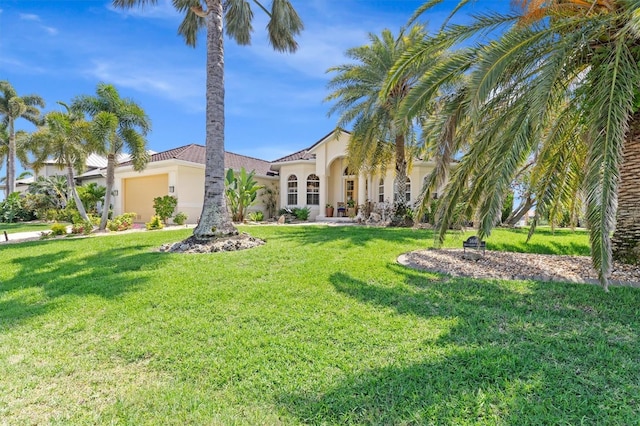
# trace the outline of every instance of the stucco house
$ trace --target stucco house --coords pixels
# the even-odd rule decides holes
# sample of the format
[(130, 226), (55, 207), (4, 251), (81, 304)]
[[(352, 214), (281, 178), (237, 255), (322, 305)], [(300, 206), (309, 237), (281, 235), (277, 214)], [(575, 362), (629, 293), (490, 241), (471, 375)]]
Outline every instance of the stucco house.
[[(239, 170), (243, 167), (248, 171), (254, 170), (256, 179), (260, 185), (272, 188), (278, 196), (276, 210), (285, 207), (310, 207), (310, 220), (324, 219), (327, 203), (337, 207), (351, 200), (357, 205), (370, 201), (376, 203), (392, 202), (394, 191), (393, 169), (382, 176), (352, 175), (347, 166), (346, 149), (351, 133), (344, 131), (332, 131), (307, 148), (301, 150), (271, 162), (228, 152), (225, 153), (225, 167)], [(177, 211), (185, 212), (189, 217), (188, 222), (195, 223), (201, 212), (204, 188), (205, 146), (191, 144), (152, 155), (149, 163), (143, 172), (135, 172), (130, 162), (125, 162), (116, 167), (114, 193), (114, 213), (137, 212), (137, 221), (148, 221), (153, 213), (152, 201), (155, 197), (169, 194), (178, 197)], [(415, 159), (407, 180), (407, 195), (410, 202), (415, 201), (421, 189), (424, 177), (433, 170), (434, 163)], [(265, 193), (261, 191), (258, 201), (249, 211), (262, 210), (268, 218), (264, 202)]]
[[(248, 171), (254, 171), (257, 182), (275, 194), (276, 213), (281, 207), (309, 207), (311, 220), (325, 219), (325, 206), (329, 204), (335, 207), (334, 216), (347, 215), (346, 210), (338, 211), (338, 207), (347, 205), (350, 199), (357, 205), (367, 203), (391, 203), (394, 199), (394, 183), (393, 166), (383, 175), (353, 174), (348, 168), (346, 154), (348, 142), (351, 135), (347, 130), (330, 132), (308, 147), (274, 161), (268, 161), (229, 152), (225, 152), (225, 167), (238, 171), (243, 167)], [(146, 169), (137, 173), (127, 157), (121, 158), (116, 170), (112, 201), (115, 216), (129, 211), (137, 213), (136, 222), (148, 222), (154, 213), (153, 198), (171, 194), (178, 198), (177, 212), (187, 213), (189, 223), (196, 223), (201, 212), (204, 195), (205, 146), (197, 144), (190, 144), (162, 152), (152, 153)], [(407, 197), (410, 203), (416, 200), (420, 192), (424, 178), (435, 168), (432, 162), (414, 159), (407, 181)], [(105, 186), (105, 175), (106, 159), (93, 155), (88, 160), (86, 171), (77, 177), (79, 185), (94, 181)], [(265, 201), (269, 195), (262, 189), (256, 203), (248, 211), (260, 210), (269, 218)], [(48, 164), (38, 175), (64, 174), (53, 164)]]

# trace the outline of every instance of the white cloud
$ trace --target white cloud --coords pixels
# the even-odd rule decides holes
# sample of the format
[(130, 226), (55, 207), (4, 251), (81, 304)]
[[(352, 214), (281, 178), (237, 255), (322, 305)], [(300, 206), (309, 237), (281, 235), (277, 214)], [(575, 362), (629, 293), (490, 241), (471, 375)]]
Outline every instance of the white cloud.
[(172, 67), (164, 67), (147, 62), (126, 60), (122, 57), (117, 60), (94, 60), (92, 69), (88, 69), (83, 73), (99, 80), (119, 86), (125, 87), (180, 103), (193, 111), (204, 111), (205, 80), (204, 69)]
[(57, 28), (47, 26), (43, 26), (42, 28), (51, 35), (57, 35), (59, 31), (58, 30)]
[(20, 13), (19, 15), (20, 19), (25, 20), (40, 22), (41, 20), (41, 19), (38, 15), (34, 14), (28, 14)]
[(107, 7), (110, 11), (117, 13), (125, 17), (152, 18), (153, 19), (181, 19), (181, 15), (175, 8), (170, 0), (160, 0), (154, 5), (146, 5), (142, 7), (136, 7), (124, 9), (120, 8), (115, 8), (112, 4), (108, 4)]

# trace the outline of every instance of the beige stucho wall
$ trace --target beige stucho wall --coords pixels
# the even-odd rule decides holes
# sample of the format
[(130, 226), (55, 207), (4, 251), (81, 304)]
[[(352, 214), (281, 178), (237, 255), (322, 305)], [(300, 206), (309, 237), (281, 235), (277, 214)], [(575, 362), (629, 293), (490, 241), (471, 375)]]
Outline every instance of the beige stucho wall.
[[(196, 224), (202, 211), (202, 205), (204, 197), (204, 165), (176, 160), (170, 160), (150, 163), (144, 171), (140, 172), (133, 171), (131, 166), (118, 167), (116, 173), (114, 189), (118, 191), (118, 195), (114, 197), (114, 213), (118, 215), (124, 213), (126, 188), (124, 186), (127, 179), (145, 176), (153, 176), (166, 174), (168, 176), (166, 194), (173, 195), (179, 199), (176, 212), (184, 212), (187, 216), (187, 224)], [(255, 178), (259, 185), (271, 185), (277, 187), (277, 178), (257, 176)], [(266, 215), (266, 209), (259, 194), (257, 203), (249, 209), (250, 212), (260, 210)], [(169, 191), (173, 186), (173, 192)]]

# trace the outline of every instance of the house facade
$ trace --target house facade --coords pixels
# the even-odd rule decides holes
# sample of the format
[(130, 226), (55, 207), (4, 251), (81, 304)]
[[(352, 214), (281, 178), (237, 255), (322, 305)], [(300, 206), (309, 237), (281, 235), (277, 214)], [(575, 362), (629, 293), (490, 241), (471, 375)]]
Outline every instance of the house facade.
[[(258, 184), (271, 190), (269, 195), (264, 189), (260, 191), (257, 201), (248, 211), (262, 211), (267, 219), (283, 207), (309, 207), (310, 220), (326, 219), (326, 204), (334, 205), (334, 215), (347, 215), (346, 208), (350, 201), (357, 206), (367, 202), (378, 203), (392, 203), (394, 198), (394, 177), (392, 169), (384, 175), (351, 174), (347, 162), (347, 149), (350, 133), (346, 131), (332, 131), (309, 147), (271, 162), (228, 152), (225, 153), (225, 167), (238, 171), (243, 167), (248, 171), (254, 171)], [(204, 192), (205, 146), (192, 144), (152, 155), (145, 171), (135, 172), (130, 162), (121, 163), (116, 169), (114, 192), (114, 213), (135, 212), (137, 216), (136, 221), (147, 222), (153, 214), (153, 198), (165, 195), (175, 195), (179, 201), (176, 211), (186, 212), (189, 223), (196, 223), (201, 212)], [(407, 198), (411, 204), (416, 200), (421, 190), (424, 178), (434, 169), (434, 163), (415, 159), (408, 174), (407, 185)], [(276, 196), (273, 211), (268, 211), (268, 198)], [(342, 211), (338, 211), (339, 206), (345, 207)]]
[[(249, 208), (249, 212), (261, 210), (266, 218), (273, 217), (281, 208), (288, 207), (310, 208), (310, 220), (321, 220), (326, 218), (326, 205), (334, 206), (334, 216), (346, 216), (355, 214), (355, 210), (347, 210), (350, 204), (357, 206), (367, 203), (388, 204), (394, 201), (394, 175), (392, 166), (384, 175), (355, 174), (349, 170), (347, 159), (347, 147), (351, 133), (343, 130), (331, 132), (307, 148), (273, 161), (267, 161), (229, 152), (225, 152), (225, 167), (238, 171), (242, 168), (255, 172), (255, 180), (263, 187), (255, 204)], [(204, 185), (206, 150), (203, 145), (191, 144), (152, 154), (146, 168), (140, 172), (135, 171), (131, 162), (126, 157), (116, 167), (112, 203), (115, 216), (129, 211), (137, 214), (135, 222), (148, 222), (154, 213), (153, 198), (173, 194), (179, 201), (175, 212), (184, 212), (188, 215), (187, 223), (197, 223), (201, 213), (204, 196)], [(424, 179), (434, 168), (434, 163), (414, 158), (407, 180), (407, 199), (411, 205), (416, 200), (421, 190)], [(105, 165), (100, 164), (100, 159), (92, 156), (86, 172), (78, 176), (79, 184), (94, 182), (105, 186)], [(52, 165), (43, 171), (42, 175), (64, 174)]]

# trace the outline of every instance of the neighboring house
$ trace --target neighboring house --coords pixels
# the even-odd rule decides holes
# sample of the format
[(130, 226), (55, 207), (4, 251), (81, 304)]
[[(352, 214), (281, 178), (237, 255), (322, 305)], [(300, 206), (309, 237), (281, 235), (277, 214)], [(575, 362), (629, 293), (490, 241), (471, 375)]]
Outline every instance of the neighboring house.
[[(339, 202), (345, 204), (352, 199), (357, 206), (369, 201), (376, 203), (391, 203), (394, 197), (394, 174), (392, 168), (383, 176), (354, 175), (347, 169), (346, 150), (350, 133), (344, 130), (339, 133), (332, 131), (308, 148), (271, 162), (228, 152), (225, 153), (225, 166), (237, 171), (243, 167), (248, 171), (255, 171), (255, 177), (260, 185), (273, 187), (279, 195), (276, 209), (283, 207), (310, 207), (312, 220), (325, 218), (325, 204), (331, 204), (336, 208)], [(136, 221), (148, 221), (153, 213), (153, 198), (169, 194), (178, 197), (177, 211), (186, 212), (189, 223), (196, 223), (201, 212), (204, 190), (205, 146), (192, 144), (153, 154), (146, 169), (141, 172), (134, 171), (131, 163), (123, 163), (116, 167), (114, 213), (135, 212), (137, 216)], [(410, 203), (414, 202), (420, 192), (424, 178), (433, 170), (434, 163), (415, 159), (408, 175), (407, 194)], [(249, 211), (262, 210), (267, 218), (261, 190), (259, 199)]]
[[(196, 223), (202, 210), (204, 195), (204, 180), (206, 153), (203, 145), (191, 144), (152, 155), (146, 168), (141, 172), (134, 171), (131, 162), (122, 163), (116, 168), (113, 205), (115, 214), (121, 214), (125, 212), (136, 212), (136, 222), (148, 222), (154, 213), (153, 198), (168, 195), (176, 196), (178, 200), (176, 211), (187, 213), (187, 223)], [(225, 152), (225, 165), (239, 171), (243, 167), (248, 171), (255, 170), (255, 179), (259, 185), (277, 186), (278, 178), (271, 169), (268, 161)], [(265, 210), (260, 199), (249, 211)]]

